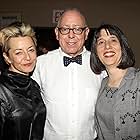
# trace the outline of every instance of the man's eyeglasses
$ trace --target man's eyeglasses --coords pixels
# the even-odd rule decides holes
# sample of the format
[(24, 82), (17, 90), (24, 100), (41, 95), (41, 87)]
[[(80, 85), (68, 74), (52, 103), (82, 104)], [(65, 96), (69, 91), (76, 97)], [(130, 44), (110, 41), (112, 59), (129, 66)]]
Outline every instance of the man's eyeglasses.
[(57, 27), (59, 31), (62, 35), (65, 35), (70, 33), (70, 30), (72, 30), (74, 34), (78, 35), (82, 34), (82, 32), (88, 27), (78, 28), (69, 28), (59, 27), (61, 28)]

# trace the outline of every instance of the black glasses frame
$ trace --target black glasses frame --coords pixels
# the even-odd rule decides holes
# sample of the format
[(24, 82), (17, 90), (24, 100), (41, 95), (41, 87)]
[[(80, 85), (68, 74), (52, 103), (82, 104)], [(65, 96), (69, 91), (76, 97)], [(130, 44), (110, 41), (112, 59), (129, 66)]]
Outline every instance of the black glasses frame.
[[(82, 34), (82, 32), (88, 27), (78, 28), (67, 28), (61, 27), (57, 27), (59, 32), (63, 35), (65, 35), (69, 34), (72, 29), (73, 33), (78, 35)], [(65, 33), (61, 30), (63, 29), (67, 29), (67, 32)], [(77, 29), (81, 30), (79, 33), (75, 32)]]

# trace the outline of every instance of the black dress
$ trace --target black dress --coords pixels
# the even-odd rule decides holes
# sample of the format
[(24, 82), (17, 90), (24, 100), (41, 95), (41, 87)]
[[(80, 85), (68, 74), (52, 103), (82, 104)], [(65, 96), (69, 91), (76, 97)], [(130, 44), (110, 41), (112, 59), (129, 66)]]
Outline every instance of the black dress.
[(37, 83), (32, 79), (28, 76), (22, 75), (14, 72), (8, 71), (6, 71), (1, 73), (0, 78), (0, 140), (42, 140), (46, 115), (46, 109), (41, 96), (40, 89)]

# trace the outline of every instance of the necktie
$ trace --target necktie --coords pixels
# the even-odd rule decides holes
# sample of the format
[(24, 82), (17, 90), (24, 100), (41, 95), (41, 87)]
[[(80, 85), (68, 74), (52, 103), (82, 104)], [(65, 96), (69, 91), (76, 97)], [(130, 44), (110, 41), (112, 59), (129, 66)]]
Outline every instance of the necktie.
[(63, 58), (64, 66), (68, 66), (72, 61), (72, 63), (75, 62), (78, 64), (82, 65), (82, 55), (78, 55), (78, 56), (70, 58), (71, 57), (64, 56)]

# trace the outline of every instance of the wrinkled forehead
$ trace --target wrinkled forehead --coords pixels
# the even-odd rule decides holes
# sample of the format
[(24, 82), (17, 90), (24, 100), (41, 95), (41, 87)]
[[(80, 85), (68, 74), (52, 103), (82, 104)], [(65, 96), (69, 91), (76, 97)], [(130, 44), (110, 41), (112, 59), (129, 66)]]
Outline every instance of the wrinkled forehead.
[(80, 12), (76, 11), (68, 11), (64, 13), (61, 18), (59, 23), (61, 27), (62, 26), (85, 26), (86, 24), (85, 18), (84, 17)]

